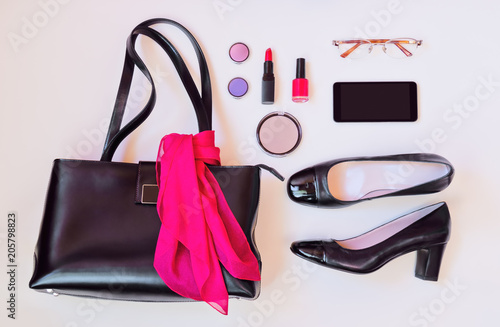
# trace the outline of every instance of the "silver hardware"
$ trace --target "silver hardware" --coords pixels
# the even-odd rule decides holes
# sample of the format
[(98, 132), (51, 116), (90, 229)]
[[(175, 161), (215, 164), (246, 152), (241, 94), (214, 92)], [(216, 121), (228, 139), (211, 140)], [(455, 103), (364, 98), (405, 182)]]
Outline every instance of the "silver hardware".
[(155, 201), (145, 201), (144, 199), (145, 189), (146, 187), (151, 188), (153, 188), (158, 189), (158, 188), (157, 184), (143, 184), (142, 186), (141, 203), (144, 204), (157, 204), (156, 198)]

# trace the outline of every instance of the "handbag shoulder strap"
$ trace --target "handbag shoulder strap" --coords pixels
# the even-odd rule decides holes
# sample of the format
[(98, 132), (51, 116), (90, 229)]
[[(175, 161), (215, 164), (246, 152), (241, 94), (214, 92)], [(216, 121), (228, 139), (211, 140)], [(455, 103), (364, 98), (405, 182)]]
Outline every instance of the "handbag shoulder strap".
[[(212, 130), (212, 99), (210, 78), (207, 63), (201, 48), (192, 34), (182, 25), (172, 20), (161, 18), (156, 18), (141, 23), (133, 30), (128, 39), (124, 66), (116, 100), (102, 154), (101, 161), (111, 161), (118, 146), (127, 136), (146, 120), (154, 108), (156, 100), (156, 89), (152, 76), (143, 61), (135, 50), (135, 45), (138, 35), (145, 35), (157, 43), (168, 54), (176, 69), (194, 107), (198, 122), (199, 131)], [(201, 95), (182, 57), (170, 41), (150, 26), (161, 23), (175, 26), (185, 33), (193, 45), (198, 59), (201, 79)], [(123, 128), (121, 126), (131, 86), (135, 65), (144, 74), (152, 86), (150, 97), (143, 109), (128, 123)]]

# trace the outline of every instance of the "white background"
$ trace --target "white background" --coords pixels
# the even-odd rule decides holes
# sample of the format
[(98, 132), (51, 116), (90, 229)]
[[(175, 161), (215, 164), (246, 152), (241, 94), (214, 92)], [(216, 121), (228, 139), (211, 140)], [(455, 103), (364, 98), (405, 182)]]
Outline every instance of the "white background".
[[(498, 326), (498, 299), (500, 274), (498, 201), (499, 191), (498, 156), (500, 91), (499, 5), (492, 1), (415, 1), (411, 0), (315, 1), (284, 0), (266, 1), (235, 0), (183, 1), (71, 1), (44, 9), (40, 3), (55, 3), (49, 0), (2, 1), (0, 5), (0, 182), (0, 219), (1, 265), (6, 268), (6, 219), (9, 211), (18, 212), (18, 308), (16, 321), (7, 318), (7, 274), (0, 274), (1, 326), (135, 326), (143, 324), (169, 326)], [(215, 143), (221, 148), (223, 164), (269, 164), (288, 178), (292, 173), (322, 161), (351, 156), (369, 156), (415, 152), (435, 152), (452, 161), (457, 175), (449, 188), (439, 194), (379, 199), (343, 209), (315, 209), (291, 202), (286, 195), (285, 184), (264, 171), (256, 237), (263, 261), (261, 298), (253, 302), (230, 300), (229, 315), (224, 317), (204, 303), (158, 304), (90, 300), (66, 296), (54, 297), (27, 289), (32, 270), (32, 255), (38, 233), (53, 158), (99, 159), (121, 72), (127, 35), (136, 24), (153, 17), (169, 17), (185, 25), (199, 40), (208, 59), (213, 83)], [(426, 282), (414, 277), (415, 252), (398, 258), (371, 275), (353, 275), (309, 264), (289, 252), (292, 240), (328, 238), (340, 239), (355, 236), (410, 211), (440, 201), (447, 201), (452, 215), (453, 228), (438, 282)], [(338, 124), (332, 120), (332, 84), (337, 81), (380, 81), (385, 80), (417, 81), (419, 89), (419, 119), (416, 123)], [(144, 39), (138, 42), (152, 71), (157, 71), (158, 100), (156, 109), (146, 124), (124, 142), (113, 160), (120, 161), (154, 160), (160, 137), (170, 132), (197, 133), (195, 119), (189, 101), (165, 54)], [(269, 112), (279, 110), (290, 112), (302, 123), (304, 137), (300, 147), (286, 158), (272, 158), (258, 148), (254, 135), (259, 120)], [(370, 37), (412, 37), (425, 40), (417, 55), (407, 60), (391, 59), (378, 48), (366, 59), (352, 61), (341, 59), (330, 41), (362, 35)], [(276, 79), (276, 104), (269, 106), (260, 105), (260, 84), (265, 48), (273, 48)], [(305, 104), (291, 103), (291, 88), (297, 56), (306, 58), (311, 100)], [(236, 65), (226, 55), (231, 44), (240, 40), (250, 46), (251, 56), (244, 64)], [(238, 101), (225, 91), (230, 78), (241, 76), (250, 82), (250, 92)], [(161, 28), (181, 50), (192, 68), (196, 66), (194, 53), (182, 35), (171, 28)], [(145, 98), (144, 77), (137, 76), (129, 108), (136, 113)], [(463, 117), (452, 110), (465, 106)], [(35, 21), (40, 26), (30, 30), (27, 26)]]

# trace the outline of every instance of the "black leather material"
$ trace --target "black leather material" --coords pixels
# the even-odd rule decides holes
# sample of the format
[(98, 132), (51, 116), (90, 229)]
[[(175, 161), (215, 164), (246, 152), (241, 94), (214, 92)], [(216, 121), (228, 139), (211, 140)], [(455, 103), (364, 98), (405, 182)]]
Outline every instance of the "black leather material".
[[(124, 300), (157, 301), (187, 301), (168, 289), (153, 267), (154, 254), (160, 226), (160, 222), (155, 205), (135, 204), (135, 193), (139, 164), (96, 161), (55, 160), (47, 195), (45, 211), (35, 252), (35, 268), (29, 287), (39, 290), (52, 289), (58, 293)], [(224, 167), (209, 166), (226, 197), (228, 203), (244, 232), (252, 250), (260, 262), (260, 258), (253, 236), (259, 198), (260, 168), (253, 166)], [(239, 280), (233, 277), (222, 267), (229, 294), (234, 297), (254, 299), (259, 294), (260, 286), (258, 282)], [(142, 162), (142, 174), (155, 178), (154, 162), (146, 163)]]
[[(161, 46), (171, 59), (192, 102), (198, 121), (199, 131), (212, 130), (212, 106), (211, 83), (207, 63), (200, 46), (192, 34), (184, 27), (178, 23), (169, 19), (157, 18), (142, 22), (133, 30), (127, 41), (127, 48), (123, 72), (113, 113), (105, 142), (101, 160), (110, 162), (118, 146), (123, 140), (127, 136), (145, 121), (152, 111), (156, 100), (156, 91), (154, 81), (148, 69), (134, 48), (138, 35), (147, 36)], [(183, 59), (171, 42), (160, 33), (149, 26), (161, 23), (174, 26), (184, 32), (191, 42), (195, 50), (199, 62), (201, 82), (201, 96)], [(131, 85), (135, 66), (144, 74), (152, 86), (150, 98), (143, 109), (128, 124), (121, 128), (122, 122)]]
[[(318, 207), (327, 207), (332, 208), (349, 206), (362, 201), (391, 196), (396, 196), (426, 194), (438, 192), (448, 187), (452, 180), (454, 175), (454, 169), (450, 162), (439, 155), (427, 153), (417, 153), (413, 154), (405, 154), (371, 157), (353, 157), (340, 159), (324, 162), (297, 172), (290, 177), (287, 184), (287, 191), (290, 199), (298, 203)], [(395, 161), (422, 162), (443, 164), (449, 168), (448, 173), (441, 177), (413, 187), (404, 189), (384, 195), (362, 199), (355, 201), (344, 201), (334, 198), (329, 191), (328, 178), (328, 172), (334, 165), (348, 161)]]
[[(440, 206), (419, 220), (383, 241), (373, 246), (357, 250), (353, 250), (342, 247), (334, 240), (300, 241), (292, 243), (291, 251), (300, 257), (326, 267), (354, 273), (369, 273), (378, 269), (391, 260), (401, 255), (414, 251), (427, 251), (431, 248), (439, 247), (443, 250), (450, 237), (451, 221), (447, 205), (443, 202)], [(441, 257), (430, 258), (431, 262), (417, 259), (416, 276), (428, 280), (437, 280)], [(437, 266), (430, 268), (430, 264)]]
[[(138, 166), (137, 179), (135, 193), (135, 203), (140, 204), (144, 204), (145, 201), (147, 205), (148, 204), (156, 204), (158, 195), (158, 188), (156, 178), (156, 167), (155, 163), (147, 162), (139, 162)], [(155, 187), (156, 195), (153, 199), (147, 199), (144, 201), (145, 186), (154, 186)]]
[[(153, 267), (155, 249), (161, 222), (155, 205), (141, 203), (143, 184), (156, 184), (155, 162), (125, 163), (111, 162), (113, 155), (120, 142), (146, 119), (154, 107), (156, 94), (153, 80), (147, 68), (134, 50), (135, 40), (139, 34), (148, 36), (161, 46), (172, 59), (196, 111), (200, 131), (211, 129), (212, 111), (210, 79), (206, 62), (200, 47), (192, 35), (181, 24), (165, 19), (152, 19), (137, 26), (128, 39), (125, 65), (109, 130), (100, 161), (69, 160), (59, 159), (55, 160), (50, 181), (43, 218), (34, 258), (34, 272), (29, 284), (31, 288), (64, 294), (121, 300), (150, 301), (191, 301), (171, 291), (160, 278)], [(254, 237), (260, 188), (260, 169), (268, 166), (207, 166), (216, 178), (260, 265), (260, 256), (254, 241)], [(198, 57), (201, 74), (201, 97), (187, 68), (178, 52), (166, 38), (149, 26), (158, 23), (167, 23), (180, 29), (190, 38)], [(121, 127), (123, 116), (133, 74), (134, 66), (138, 67), (153, 85), (151, 96), (143, 110), (126, 125)], [(260, 282), (240, 280), (233, 277), (222, 267), (224, 278), (230, 297), (256, 299), (260, 292)], [(282, 178), (276, 171), (268, 169), (274, 174)]]

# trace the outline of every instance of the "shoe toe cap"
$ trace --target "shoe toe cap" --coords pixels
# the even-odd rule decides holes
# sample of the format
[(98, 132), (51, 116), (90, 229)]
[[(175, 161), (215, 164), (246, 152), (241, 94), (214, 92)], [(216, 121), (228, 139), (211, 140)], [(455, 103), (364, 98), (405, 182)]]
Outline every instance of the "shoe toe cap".
[(291, 246), (291, 251), (295, 254), (306, 259), (318, 262), (324, 262), (324, 258), (325, 250), (324, 252), (323, 242), (319, 241), (300, 241), (298, 242), (293, 242)]
[(318, 201), (316, 189), (316, 183), (315, 176), (313, 167), (303, 170), (296, 173), (289, 178), (287, 185), (287, 190), (289, 198), (295, 202), (305, 204), (316, 205)]

